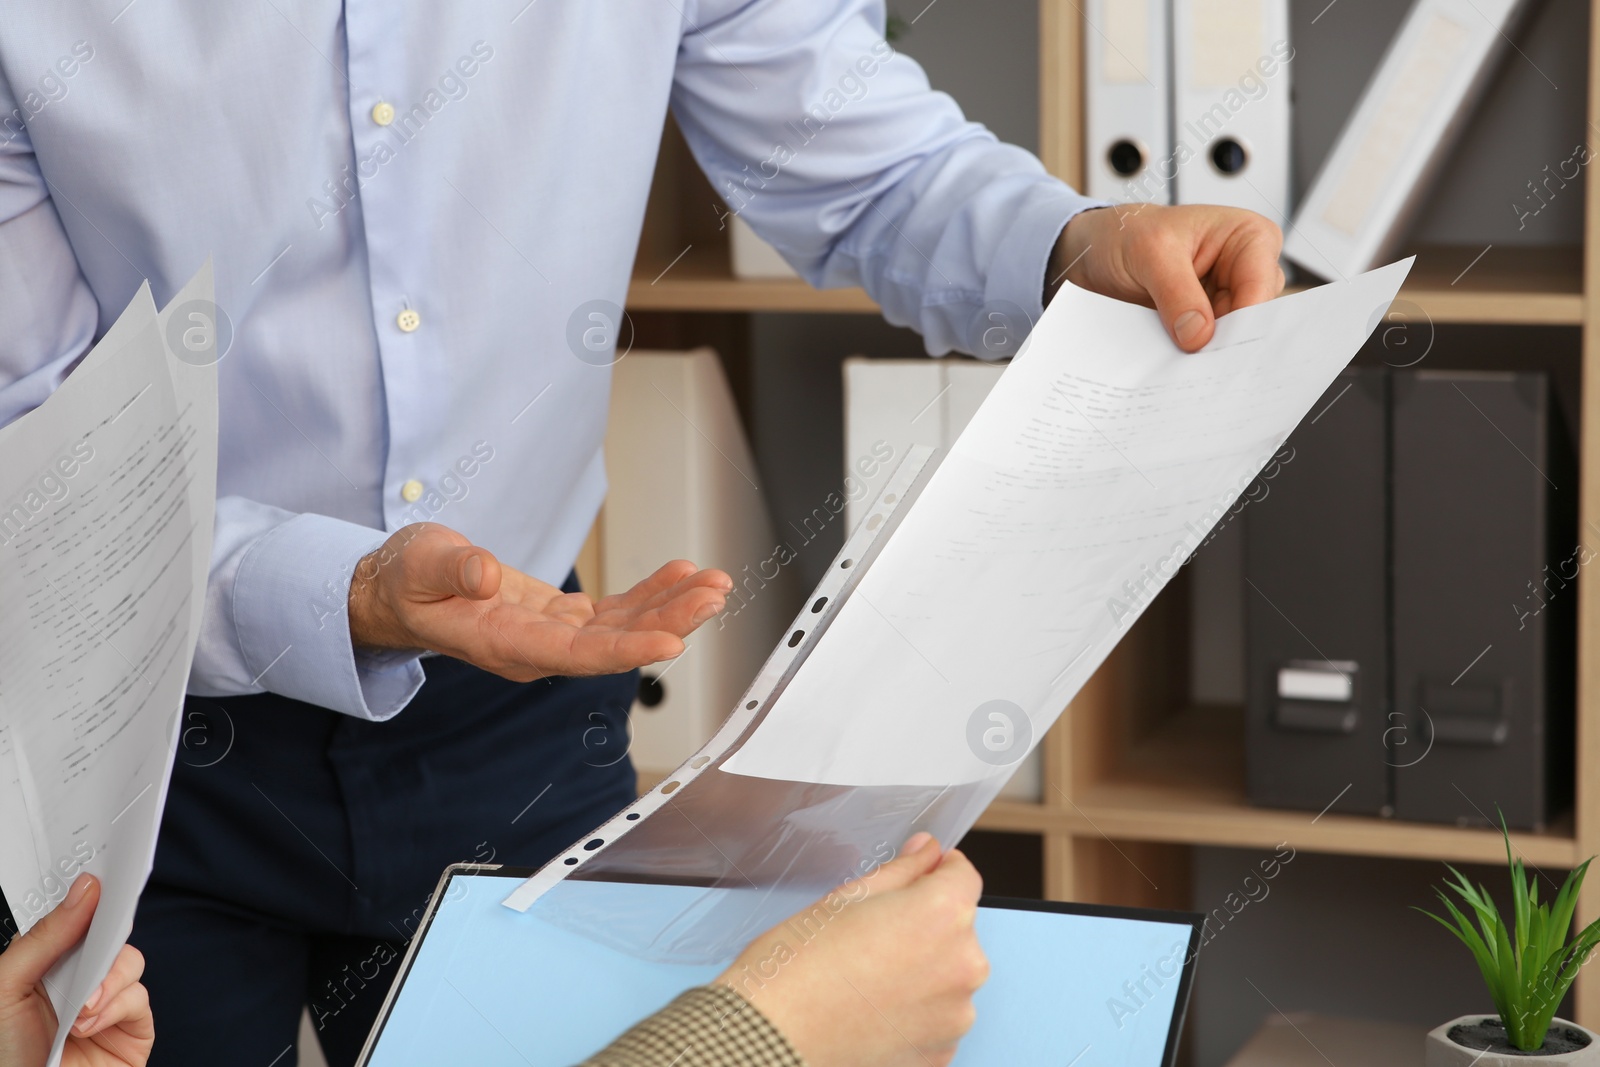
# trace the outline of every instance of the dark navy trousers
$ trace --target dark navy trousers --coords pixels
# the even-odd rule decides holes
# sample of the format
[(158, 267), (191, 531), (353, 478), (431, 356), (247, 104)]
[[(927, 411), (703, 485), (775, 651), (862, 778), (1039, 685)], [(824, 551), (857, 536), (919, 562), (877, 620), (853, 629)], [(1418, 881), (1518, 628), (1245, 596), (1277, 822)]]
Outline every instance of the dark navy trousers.
[(152, 1067), (291, 1067), (302, 1006), (309, 1006), (330, 1067), (353, 1064), (443, 868), (459, 860), (537, 866), (634, 799), (636, 781), (627, 755), (626, 715), (636, 692), (637, 674), (515, 684), (453, 659), (425, 659), (426, 684), (408, 707), (388, 722), (368, 722), (271, 694), (232, 698), (190, 698), (152, 874), (129, 941), (144, 953), (157, 1031)]

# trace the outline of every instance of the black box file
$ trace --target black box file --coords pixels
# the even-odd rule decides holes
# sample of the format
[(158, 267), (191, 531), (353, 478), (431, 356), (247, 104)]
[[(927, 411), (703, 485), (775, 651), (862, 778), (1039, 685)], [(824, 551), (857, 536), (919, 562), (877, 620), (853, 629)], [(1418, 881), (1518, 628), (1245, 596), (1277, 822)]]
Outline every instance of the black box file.
[(1291, 449), (1259, 499), (1245, 507), (1246, 701), (1247, 792), (1251, 801), (1262, 805), (1373, 814), (1386, 810), (1391, 792), (1384, 755), (1389, 694), (1387, 572), (1387, 377), (1381, 369), (1353, 369), (1343, 372), (1288, 441)]
[(1512, 827), (1541, 828), (1570, 798), (1575, 579), (1587, 556), (1571, 529), (1578, 488), (1567, 442), (1544, 375), (1531, 373), (1397, 372), (1392, 385), (1393, 641), (1395, 719), (1408, 743), (1390, 746), (1397, 817), (1469, 825), (1498, 824), (1500, 810)]

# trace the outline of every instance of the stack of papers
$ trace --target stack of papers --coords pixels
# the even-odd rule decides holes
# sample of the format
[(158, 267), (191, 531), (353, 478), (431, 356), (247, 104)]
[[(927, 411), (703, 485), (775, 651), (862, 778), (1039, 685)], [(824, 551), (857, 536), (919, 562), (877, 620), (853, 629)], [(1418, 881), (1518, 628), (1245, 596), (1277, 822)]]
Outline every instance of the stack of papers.
[[(58, 1064), (69, 1027), (112, 963), (131, 930), (137, 900), (151, 866), (201, 614), (211, 544), (217, 464), (216, 331), (209, 265), (160, 313), (146, 284), (105, 336), (43, 405), (0, 430), (0, 603), (0, 870), (0, 886), (23, 933), (59, 903), (78, 874), (87, 870), (104, 883), (101, 900), (86, 940), (53, 969), (44, 981), (61, 1024), (50, 1063)], [(169, 347), (168, 333), (180, 339), (181, 358)]]

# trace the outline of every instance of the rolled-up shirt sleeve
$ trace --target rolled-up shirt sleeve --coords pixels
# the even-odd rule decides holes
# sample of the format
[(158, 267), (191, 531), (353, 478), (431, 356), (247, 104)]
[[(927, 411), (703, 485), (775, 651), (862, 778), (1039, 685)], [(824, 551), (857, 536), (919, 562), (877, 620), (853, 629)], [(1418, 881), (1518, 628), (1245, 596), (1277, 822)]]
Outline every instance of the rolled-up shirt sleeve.
[[(219, 499), (205, 610), (188, 690), (198, 695), (229, 696), (268, 690), (358, 717), (384, 720), (401, 710), (421, 685), (423, 674), (415, 655), (366, 655), (351, 647), (347, 614), (347, 589), (357, 561), (386, 540), (383, 532), (326, 516), (293, 513), (236, 496)], [(100, 318), (99, 303), (84, 276), (31, 148), (26, 128), (10, 121), (0, 126), (0, 324), (0, 426), (42, 404), (92, 347)], [(0, 80), (0, 117), (15, 114), (16, 105)]]
[(880, 304), (886, 320), (919, 330), (931, 355), (956, 349), (985, 355), (980, 332), (989, 325), (985, 310), (1011, 306), (1038, 321), (1049, 255), (1067, 222), (1080, 211), (1105, 203), (1081, 195), (1048, 173), (1034, 154), (1000, 142), (987, 128), (967, 120), (950, 96), (932, 90), (921, 67), (884, 41), (884, 4), (871, 0), (792, 4), (747, 0), (702, 0), (688, 5), (673, 97), (674, 112), (696, 158), (725, 202), (816, 287), (861, 286)]

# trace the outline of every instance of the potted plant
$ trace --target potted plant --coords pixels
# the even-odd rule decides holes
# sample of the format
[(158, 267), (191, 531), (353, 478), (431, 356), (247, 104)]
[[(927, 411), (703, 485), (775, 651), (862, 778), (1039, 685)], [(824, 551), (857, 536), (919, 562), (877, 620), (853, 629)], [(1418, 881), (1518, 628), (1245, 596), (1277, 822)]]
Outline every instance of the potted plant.
[(1509, 930), (1485, 886), (1475, 887), (1453, 866), (1446, 886), (1464, 903), (1469, 917), (1443, 889), (1435, 889), (1451, 919), (1418, 908), (1449, 930), (1472, 951), (1498, 1015), (1466, 1015), (1434, 1029), (1426, 1038), (1425, 1067), (1505, 1067), (1535, 1056), (1546, 1064), (1600, 1064), (1600, 1035), (1553, 1015), (1591, 951), (1600, 941), (1600, 919), (1567, 939), (1576, 903), (1590, 860), (1571, 872), (1552, 903), (1539, 903), (1538, 882), (1529, 878), (1521, 860), (1512, 856), (1508, 830), (1501, 816), (1511, 883), (1514, 927)]

